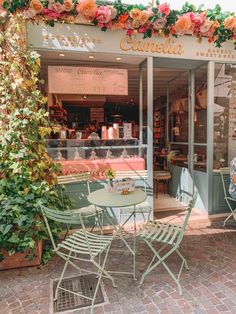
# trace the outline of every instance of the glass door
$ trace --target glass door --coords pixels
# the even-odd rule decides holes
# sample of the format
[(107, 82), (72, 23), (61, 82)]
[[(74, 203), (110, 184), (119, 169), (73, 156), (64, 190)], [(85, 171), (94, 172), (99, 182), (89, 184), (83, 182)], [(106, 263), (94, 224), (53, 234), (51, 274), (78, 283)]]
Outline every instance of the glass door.
[(148, 201), (153, 208), (153, 58), (149, 57), (140, 64), (139, 93), (139, 113), (140, 135), (140, 144), (143, 150), (144, 148), (146, 152), (145, 161), (146, 159), (146, 167), (148, 175)]

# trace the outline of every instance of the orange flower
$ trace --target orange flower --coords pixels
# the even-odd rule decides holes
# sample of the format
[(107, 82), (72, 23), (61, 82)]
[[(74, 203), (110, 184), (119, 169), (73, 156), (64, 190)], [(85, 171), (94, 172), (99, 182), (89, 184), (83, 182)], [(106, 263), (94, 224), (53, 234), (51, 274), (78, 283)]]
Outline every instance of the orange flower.
[(120, 23), (124, 24), (127, 20), (129, 17), (130, 16), (126, 13), (122, 15), (120, 15), (118, 19)]
[(129, 14), (132, 19), (137, 20), (141, 20), (142, 16), (142, 12), (141, 10), (137, 8), (133, 8), (130, 12)]
[(41, 13), (43, 9), (43, 5), (40, 0), (31, 0), (30, 4), (30, 8), (34, 9), (37, 14)]
[(141, 21), (136, 19), (132, 21), (132, 27), (136, 29), (140, 27), (141, 25)]
[(124, 25), (124, 23), (122, 23), (118, 21), (113, 23), (112, 24), (111, 30), (119, 30), (123, 29)]
[(186, 33), (187, 33), (192, 30), (193, 25), (191, 19), (189, 15), (184, 15), (179, 17), (175, 25), (174, 24), (174, 29), (176, 34), (182, 35)]
[(225, 28), (226, 28), (232, 31), (236, 30), (236, 17), (232, 16), (231, 16), (227, 18), (226, 18), (224, 22), (224, 24)]
[(64, 9), (66, 12), (70, 12), (74, 7), (74, 3), (73, 5), (72, 0), (64, 0), (64, 5), (63, 3)]
[(212, 32), (214, 33), (216, 30), (220, 25), (221, 24), (217, 21), (214, 21), (211, 28)]
[(213, 37), (209, 37), (208, 40), (209, 43), (211, 43), (215, 40), (214, 39)]
[(141, 25), (143, 25), (147, 22), (149, 18), (149, 14), (147, 12), (143, 11), (142, 10), (142, 14), (140, 22), (141, 22)]
[(90, 18), (94, 17), (95, 14), (97, 9), (97, 4), (96, 6), (95, 0), (83, 0), (79, 2), (76, 7), (76, 11), (84, 16), (89, 19)]

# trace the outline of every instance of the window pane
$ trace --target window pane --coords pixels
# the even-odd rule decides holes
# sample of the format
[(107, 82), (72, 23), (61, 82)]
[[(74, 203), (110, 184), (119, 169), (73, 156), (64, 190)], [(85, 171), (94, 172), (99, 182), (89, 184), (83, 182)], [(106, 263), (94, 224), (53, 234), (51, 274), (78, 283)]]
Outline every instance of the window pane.
[(227, 166), (231, 160), (236, 156), (236, 65), (228, 64), (216, 64), (215, 67), (214, 110), (214, 169), (218, 169), (222, 166)]

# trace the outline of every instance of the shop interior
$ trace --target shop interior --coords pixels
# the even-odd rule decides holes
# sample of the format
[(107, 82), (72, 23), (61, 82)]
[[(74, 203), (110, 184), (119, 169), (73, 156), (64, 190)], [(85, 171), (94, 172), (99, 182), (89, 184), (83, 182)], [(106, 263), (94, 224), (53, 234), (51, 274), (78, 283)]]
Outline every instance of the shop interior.
[[(136, 167), (147, 169), (147, 150), (145, 136), (147, 125), (147, 108), (144, 101), (141, 120), (142, 125), (140, 131), (140, 109), (139, 105), (140, 89), (140, 83), (139, 79), (140, 67), (145, 58), (141, 57), (121, 56), (98, 54), (63, 53), (44, 51), (40, 52), (42, 59), (42, 78), (45, 82), (44, 87), (44, 92), (49, 98), (48, 104), (49, 118), (59, 126), (58, 130), (51, 135), (48, 141), (48, 150), (53, 159), (60, 161), (80, 160), (80, 165), (84, 160), (105, 159), (113, 159), (122, 158), (127, 160)], [(194, 170), (206, 172), (206, 128), (207, 106), (206, 102), (207, 78), (207, 66), (201, 61), (190, 62), (185, 60), (179, 61), (168, 59), (155, 59), (154, 64), (153, 99), (153, 166), (154, 176), (156, 171), (168, 171), (170, 165), (188, 168), (188, 156), (189, 116), (188, 102), (189, 96), (189, 70), (194, 68), (195, 78), (195, 88), (196, 94), (194, 116)], [(91, 95), (87, 93), (79, 94), (51, 93), (48, 89), (48, 66), (88, 67), (92, 68), (127, 69), (128, 77), (128, 95)], [(168, 182), (160, 182), (154, 194), (154, 210), (162, 210), (175, 209), (180, 206), (168, 189)], [(147, 92), (147, 86), (143, 83), (143, 97)]]

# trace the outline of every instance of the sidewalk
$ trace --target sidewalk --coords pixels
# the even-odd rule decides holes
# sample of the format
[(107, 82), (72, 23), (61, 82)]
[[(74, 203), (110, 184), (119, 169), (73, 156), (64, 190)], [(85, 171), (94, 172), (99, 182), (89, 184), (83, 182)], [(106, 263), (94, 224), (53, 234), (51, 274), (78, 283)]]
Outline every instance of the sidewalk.
[[(182, 242), (181, 251), (188, 261), (190, 267), (189, 271), (184, 270), (181, 279), (183, 290), (183, 297), (179, 295), (173, 281), (162, 267), (158, 267), (146, 279), (142, 286), (130, 277), (124, 276), (114, 276), (118, 287), (113, 289), (109, 280), (103, 280), (103, 289), (106, 303), (96, 306), (94, 313), (101, 314), (123, 314), (138, 313), (142, 314), (171, 313), (193, 313), (197, 314), (210, 313), (236, 313), (236, 224), (232, 222), (231, 226), (227, 228), (221, 228), (222, 222), (205, 223), (189, 223), (186, 234)], [(4, 271), (0, 272), (0, 314), (20, 313), (39, 314), (47, 314), (52, 313), (50, 296), (51, 280), (59, 277), (62, 270), (63, 264), (59, 258), (54, 258), (51, 262), (44, 266), (39, 267)], [(108, 268), (114, 267), (121, 270), (129, 268), (132, 262), (130, 257), (125, 251), (120, 254), (111, 253), (108, 259)], [(138, 258), (137, 265), (137, 274), (139, 277), (151, 257), (149, 250), (141, 243), (141, 254)], [(169, 258), (169, 266), (177, 272), (180, 264), (178, 256), (174, 255)], [(72, 310), (72, 314), (82, 314), (89, 313), (89, 309)], [(68, 277), (76, 275), (75, 269), (69, 269)]]

